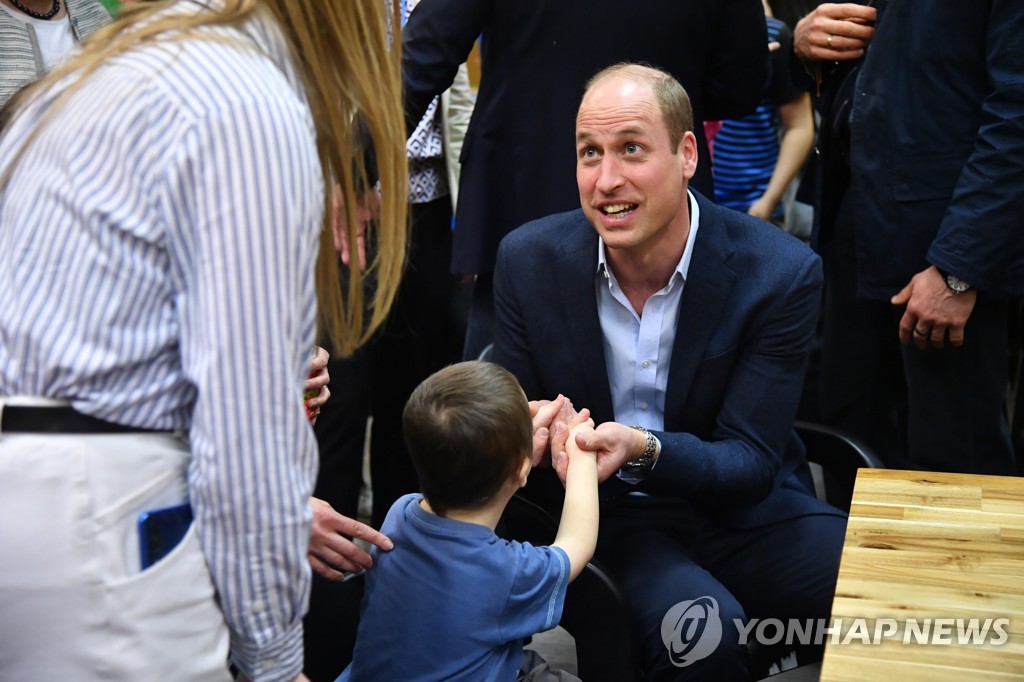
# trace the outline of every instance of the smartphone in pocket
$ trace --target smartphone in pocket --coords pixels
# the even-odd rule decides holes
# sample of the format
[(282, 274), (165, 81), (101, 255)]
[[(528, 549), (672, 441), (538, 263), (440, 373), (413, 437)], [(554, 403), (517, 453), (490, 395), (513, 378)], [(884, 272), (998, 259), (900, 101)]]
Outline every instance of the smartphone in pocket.
[(194, 519), (190, 504), (183, 504), (141, 513), (138, 518), (141, 567), (142, 571), (151, 566), (171, 552), (183, 539)]

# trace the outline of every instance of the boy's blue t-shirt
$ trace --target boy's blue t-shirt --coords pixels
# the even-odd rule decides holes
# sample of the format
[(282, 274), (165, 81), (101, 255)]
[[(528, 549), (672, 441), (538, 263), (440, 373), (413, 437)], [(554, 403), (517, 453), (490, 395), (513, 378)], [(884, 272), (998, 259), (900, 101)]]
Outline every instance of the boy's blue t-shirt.
[(559, 624), (570, 573), (569, 559), (561, 548), (543, 547), (501, 539), (489, 527), (438, 517), (419, 506), (422, 495), (414, 494), (401, 497), (391, 508), (380, 530), (395, 542), (392, 552), (373, 550), (374, 567), (366, 573), (366, 586), (353, 661), (339, 680), (491, 680), (510, 682), (516, 679), (521, 660), (523, 639)]

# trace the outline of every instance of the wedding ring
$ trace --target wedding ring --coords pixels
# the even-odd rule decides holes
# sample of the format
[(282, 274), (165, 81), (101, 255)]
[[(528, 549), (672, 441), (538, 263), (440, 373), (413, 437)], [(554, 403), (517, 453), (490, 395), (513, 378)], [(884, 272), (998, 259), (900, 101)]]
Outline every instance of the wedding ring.
[(827, 40), (827, 45), (830, 50), (832, 47), (833, 37), (835, 37), (831, 34), (829, 34)]
[(915, 327), (913, 330), (914, 335), (921, 337), (925, 337), (929, 335), (930, 334), (930, 330), (921, 330)]

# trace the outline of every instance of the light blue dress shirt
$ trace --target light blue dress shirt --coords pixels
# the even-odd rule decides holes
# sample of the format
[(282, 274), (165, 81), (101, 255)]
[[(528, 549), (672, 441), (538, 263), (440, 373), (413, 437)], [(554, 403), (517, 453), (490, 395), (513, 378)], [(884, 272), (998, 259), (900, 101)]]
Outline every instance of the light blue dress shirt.
[(690, 214), (690, 228), (681, 258), (666, 285), (647, 300), (641, 317), (633, 308), (608, 264), (604, 241), (599, 239), (597, 271), (595, 282), (597, 302), (615, 421), (622, 424), (642, 426), (650, 430), (663, 431), (666, 390), (673, 346), (677, 334), (686, 332), (676, 328), (680, 303), (687, 276), (699, 223), (699, 207), (691, 194), (687, 191)]

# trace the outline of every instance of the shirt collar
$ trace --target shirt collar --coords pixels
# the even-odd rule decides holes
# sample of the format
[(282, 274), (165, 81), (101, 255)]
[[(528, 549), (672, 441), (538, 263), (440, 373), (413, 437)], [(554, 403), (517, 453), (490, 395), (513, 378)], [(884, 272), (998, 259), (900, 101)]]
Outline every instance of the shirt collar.
[[(684, 250), (675, 268), (675, 272), (685, 284), (687, 278), (700, 217), (699, 206), (692, 193), (687, 189), (687, 195), (690, 218), (690, 226)], [(611, 270), (607, 267), (606, 248), (603, 240), (599, 236), (598, 252), (597, 273), (604, 275), (606, 279), (611, 279)], [(676, 279), (675, 274), (670, 278), (669, 285)]]

